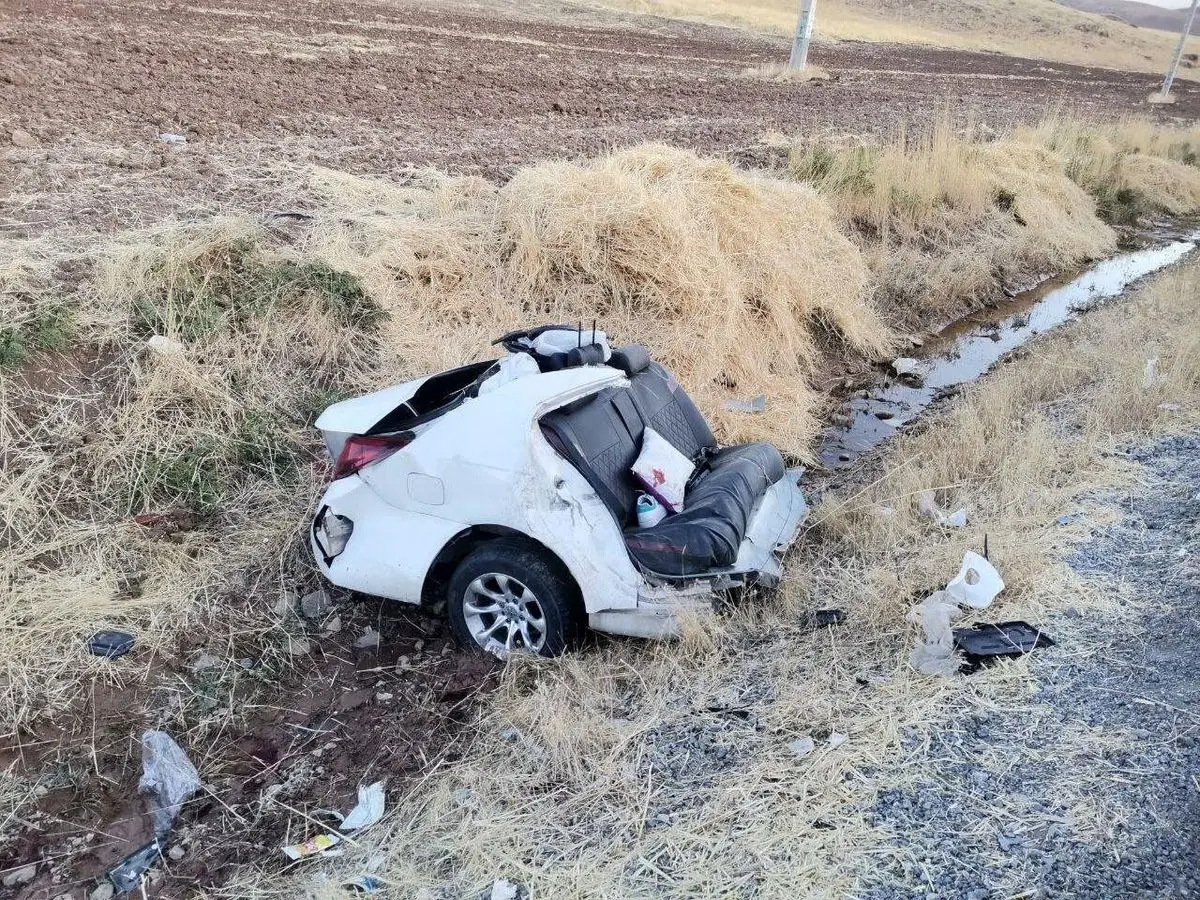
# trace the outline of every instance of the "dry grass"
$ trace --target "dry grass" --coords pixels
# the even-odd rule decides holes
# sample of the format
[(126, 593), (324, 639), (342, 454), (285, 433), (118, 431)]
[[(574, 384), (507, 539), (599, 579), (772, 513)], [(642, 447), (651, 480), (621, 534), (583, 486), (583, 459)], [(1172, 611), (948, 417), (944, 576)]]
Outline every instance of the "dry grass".
[[(898, 43), (1006, 53), (1015, 56), (1160, 74), (1164, 70), (1177, 39), (1167, 32), (1135, 27), (1058, 5), (1051, 0), (926, 0), (917, 3), (895, 0), (822, 0), (818, 7), (814, 34), (819, 39)], [(791, 36), (796, 26), (797, 4), (788, 0), (605, 0), (610, 6), (666, 16), (732, 25)], [(1184, 68), (1181, 77), (1194, 77)]]
[(1037, 127), (1019, 132), (1018, 138), (1046, 148), (1060, 158), (1065, 171), (1075, 182), (1098, 198), (1103, 212), (1118, 219), (1128, 220), (1147, 210), (1189, 215), (1200, 207), (1200, 128), (1168, 128), (1134, 119), (1107, 124), (1089, 124), (1061, 116), (1047, 119)]
[(1058, 115), (1040, 126), (997, 138), (942, 122), (929, 131), (874, 143), (771, 138), (775, 146), (790, 147), (788, 168), (793, 177), (815, 186), (829, 201), (842, 228), (856, 237), (871, 273), (878, 306), (905, 328), (924, 327), (1000, 297), (1005, 290), (1111, 253), (1117, 243), (1114, 225), (1128, 225), (1149, 214), (1185, 214), (1200, 210), (1200, 173), (1196, 131), (1165, 128), (1136, 120), (1101, 126)]
[[(586, 164), (555, 162), (528, 167), (499, 189), (479, 180), (426, 175), (416, 187), (398, 190), (379, 182), (328, 173), (317, 175), (331, 212), (304, 251), (360, 277), (375, 300), (391, 315), (383, 343), (417, 373), (481, 354), (488, 339), (519, 323), (534, 321), (588, 322), (597, 317), (619, 341), (639, 340), (674, 371), (728, 440), (770, 439), (790, 453), (803, 457), (816, 430), (815, 398), (807, 384), (819, 358), (818, 343), (835, 342), (851, 352), (878, 355), (890, 347), (891, 335), (867, 300), (867, 273), (855, 246), (840, 233), (825, 202), (810, 187), (746, 173), (684, 151), (653, 145), (618, 152)], [(743, 417), (725, 410), (724, 398), (766, 395), (775, 416)]]
[(830, 201), (842, 226), (858, 236), (881, 304), (908, 327), (928, 327), (931, 319), (943, 321), (995, 297), (1004, 284), (1068, 269), (1113, 251), (1116, 234), (1096, 217), (1094, 200), (1067, 177), (1056, 155), (1015, 140), (986, 141), (956, 130), (944, 122), (926, 134), (911, 136), (903, 133), (882, 144), (803, 142), (792, 148), (788, 167), (794, 177), (813, 184)]
[[(1008, 586), (992, 615), (1036, 620), (1068, 603), (1097, 615), (1128, 614), (1106, 590), (1086, 587), (1059, 562), (1065, 538), (1054, 519), (1090, 488), (1127, 477), (1098, 452), (1135, 434), (1179, 426), (1159, 405), (1167, 400), (1186, 404), (1186, 423), (1200, 424), (1200, 323), (1192, 313), (1200, 269), (1193, 263), (1142, 290), (1130, 303), (1096, 313), (1067, 332), (1035, 343), (1028, 358), (975, 386), (923, 434), (897, 439), (881, 476), (820, 505), (781, 596), (711, 624), (705, 637), (676, 646), (617, 644), (554, 662), (515, 660), (462, 757), (433, 769), (367, 839), (370, 845), (283, 881), (247, 875), (223, 889), (226, 897), (329, 896), (331, 883), (369, 863), (393, 890), (404, 896), (472, 896), (500, 876), (522, 883), (534, 896), (735, 896), (751, 890), (762, 896), (840, 896), (855, 890), (892, 850), (887, 833), (870, 825), (866, 814), (878, 791), (931, 777), (915, 768), (931, 726), (970, 704), (1002, 703), (1036, 713), (1023, 663), (998, 667), (971, 679), (919, 679), (903, 663), (912, 637), (903, 617), (909, 605), (952, 575), (964, 549), (979, 547), (984, 533)], [(1061, 785), (1060, 801), (1075, 809), (1077, 836), (1104, 840), (1087, 795), (1103, 776), (1094, 768)], [(968, 529), (944, 531), (916, 512), (915, 495), (927, 489), (971, 511)], [(804, 613), (821, 605), (845, 607), (851, 624), (839, 630), (811, 631)], [(1066, 758), (1095, 759), (1095, 735), (1064, 731), (1057, 747)], [(1161, 380), (1143, 387), (1144, 359), (1151, 350), (1160, 358)], [(816, 751), (797, 757), (786, 745), (805, 734), (816, 737)], [(836, 749), (824, 739), (832, 731), (850, 738)], [(1032, 814), (1013, 804), (1008, 817)]]
[(790, 68), (786, 63), (769, 63), (746, 69), (742, 74), (749, 77), (778, 82), (785, 82), (804, 83), (814, 81), (827, 81), (831, 79), (830, 74), (823, 68), (810, 64), (801, 69)]

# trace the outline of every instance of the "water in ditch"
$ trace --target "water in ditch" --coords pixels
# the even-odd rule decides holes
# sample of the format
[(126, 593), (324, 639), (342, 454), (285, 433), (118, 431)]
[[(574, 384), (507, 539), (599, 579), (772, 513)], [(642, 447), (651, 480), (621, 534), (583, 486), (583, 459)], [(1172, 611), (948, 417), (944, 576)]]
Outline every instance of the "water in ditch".
[(850, 401), (842, 416), (848, 422), (825, 430), (819, 457), (827, 469), (842, 469), (913, 421), (931, 404), (960, 385), (977, 379), (1001, 358), (1036, 335), (1051, 330), (1087, 310), (1123, 294), (1133, 282), (1176, 263), (1196, 247), (1200, 231), (1179, 232), (1166, 226), (1149, 234), (1153, 243), (1144, 249), (1128, 252), (1098, 263), (1077, 275), (1053, 278), (997, 306), (952, 323), (907, 354), (915, 362), (911, 376), (889, 378), (862, 391)]

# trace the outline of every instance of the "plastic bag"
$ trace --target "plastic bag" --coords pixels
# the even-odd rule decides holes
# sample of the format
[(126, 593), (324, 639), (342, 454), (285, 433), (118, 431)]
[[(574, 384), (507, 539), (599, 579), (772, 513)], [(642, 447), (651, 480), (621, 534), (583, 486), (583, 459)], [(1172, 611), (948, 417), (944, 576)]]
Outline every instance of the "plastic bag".
[(939, 590), (928, 597), (908, 614), (909, 621), (922, 625), (925, 633), (925, 642), (919, 642), (910, 655), (910, 665), (922, 674), (952, 676), (960, 667), (960, 662), (954, 653), (954, 638), (950, 623), (962, 615), (962, 610), (946, 591)]
[(161, 839), (167, 835), (184, 802), (202, 786), (197, 770), (177, 743), (165, 732), (151, 730), (142, 735), (142, 752), (143, 772), (138, 787), (139, 793), (153, 793), (152, 820), (156, 837)]

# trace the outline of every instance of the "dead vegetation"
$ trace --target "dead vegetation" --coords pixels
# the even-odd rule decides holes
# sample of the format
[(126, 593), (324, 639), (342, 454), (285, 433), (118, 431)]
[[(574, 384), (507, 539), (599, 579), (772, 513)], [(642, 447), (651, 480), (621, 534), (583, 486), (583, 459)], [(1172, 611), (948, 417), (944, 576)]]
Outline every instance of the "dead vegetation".
[[(998, 703), (1034, 711), (1024, 663), (1002, 665), (968, 679), (918, 678), (904, 663), (912, 640), (903, 613), (956, 570), (964, 550), (979, 547), (984, 532), (1008, 586), (991, 615), (1035, 620), (1069, 604), (1096, 616), (1126, 616), (1136, 609), (1099, 585), (1084, 584), (1059, 561), (1071, 537), (1054, 523), (1088, 488), (1124, 479), (1123, 469), (1100, 453), (1134, 434), (1196, 425), (1200, 389), (1200, 331), (1191, 306), (1200, 271), (1194, 263), (1142, 290), (1128, 305), (1101, 311), (1065, 333), (1033, 344), (1025, 360), (975, 386), (923, 434), (898, 439), (880, 476), (820, 504), (782, 596), (768, 606), (753, 605), (701, 626), (678, 646), (614, 645), (557, 662), (514, 661), (463, 756), (434, 770), (360, 848), (285, 882), (248, 875), (223, 890), (229, 897), (328, 896), (333, 884), (367, 866), (393, 891), (414, 896), (474, 896), (499, 876), (520, 883), (535, 896), (723, 896), (750, 890), (766, 896), (852, 893), (874, 876), (891, 845), (869, 814), (878, 791), (911, 786), (924, 775), (905, 764), (920, 757), (931, 727), (965, 705)], [(1078, 840), (1105, 840), (1088, 786), (1120, 775), (1087, 765), (1056, 796)], [(944, 530), (917, 511), (917, 495), (926, 490), (971, 511), (969, 528)], [(1096, 760), (1111, 737), (1084, 729), (1062, 733), (1058, 749), (1065, 758)], [(831, 605), (847, 609), (850, 624), (839, 630), (813, 629), (810, 611)], [(1025, 826), (1046, 813), (1009, 804), (1002, 815)], [(1146, 385), (1143, 366), (1149, 352), (1158, 356), (1161, 375)], [(1024, 752), (1017, 743), (979, 763), (1003, 766), (1005, 754)], [(1184, 405), (1184, 418), (1160, 408), (1165, 401)], [(793, 743), (809, 736), (813, 750)]]
[[(68, 718), (90, 700), (80, 687), (115, 676), (81, 644), (99, 626), (134, 626), (153, 663), (123, 670), (122, 683), (149, 689), (163, 667), (212, 640), (282, 668), (303, 637), (271, 611), (279, 597), (310, 577), (299, 539), (326, 466), (310, 427), (317, 412), (339, 397), (482, 356), (499, 332), (532, 321), (601, 322), (620, 340), (641, 340), (682, 379), (727, 440), (771, 439), (796, 457), (810, 454), (822, 398), (812, 384), (822, 358), (877, 357), (895, 344), (890, 323), (937, 324), (961, 304), (985, 301), (998, 281), (1108, 252), (1113, 238), (1085, 192), (1105, 183), (1092, 155), (1065, 169), (1050, 137), (978, 143), (941, 132), (881, 148), (802, 146), (792, 154), (790, 177), (771, 177), (661, 146), (639, 147), (585, 163), (545, 163), (525, 169), (504, 186), (425, 171), (389, 181), (315, 170), (313, 221), (289, 225), (237, 218), (128, 236), (96, 256), (69, 296), (56, 287), (54, 254), (41, 248), (3, 269), (0, 395), (0, 731), (11, 738)], [(932, 551), (914, 541), (924, 534), (908, 513), (864, 526), (865, 504), (932, 486), (974, 506), (1005, 549), (1016, 599), (1029, 599), (1045, 553), (1028, 529), (1076, 486), (1092, 443), (1062, 444), (1049, 417), (1020, 420), (1024, 444), (998, 439), (1011, 424), (967, 407), (928, 439), (936, 454), (852, 501), (829, 502), (818, 517), (819, 535), (777, 607), (693, 628), (681, 648), (616, 646), (557, 665), (519, 664), (466, 761), (410, 802), (389, 843), (389, 879), (414, 889), (450, 880), (465, 888), (495, 875), (493, 845), (503, 837), (510, 875), (547, 893), (715, 892), (720, 885), (765, 883), (799, 891), (819, 871), (848, 888), (869, 826), (854, 805), (874, 789), (847, 776), (864, 760), (886, 761), (904, 727), (920, 728), (947, 689), (916, 682), (898, 663), (907, 634), (899, 616), (911, 595), (936, 583), (965, 541), (943, 536)], [(1018, 381), (996, 417), (1078, 391), (1116, 391), (1104, 370), (1038, 368), (1040, 383)], [(1141, 172), (1188, 165), (1191, 144), (1165, 139), (1115, 149), (1129, 184), (1167, 209)], [(262, 685), (244, 680), (218, 705), (199, 714), (182, 706), (149, 710), (197, 741), (237, 720), (239, 704)], [(871, 625), (847, 644), (799, 624), (799, 612), (837, 602)], [(847, 732), (864, 757), (823, 748), (806, 761), (781, 755), (801, 722), (816, 736)], [(1098, 401), (1109, 428), (1142, 427), (1153, 420), (1153, 396)], [(1172, 391), (1195, 391), (1195, 341), (1164, 364)], [(894, 661), (867, 711), (843, 676)], [(722, 401), (766, 394), (770, 416), (733, 416)], [(999, 476), (1006, 486), (992, 507), (982, 491)], [(811, 826), (835, 816), (837, 834)]]

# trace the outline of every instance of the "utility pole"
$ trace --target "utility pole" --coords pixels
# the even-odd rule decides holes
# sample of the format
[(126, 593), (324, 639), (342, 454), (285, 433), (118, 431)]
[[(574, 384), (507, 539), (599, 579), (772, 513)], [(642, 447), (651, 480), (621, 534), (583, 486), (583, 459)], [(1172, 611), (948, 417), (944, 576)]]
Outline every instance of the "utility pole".
[[(798, 21), (788, 66), (789, 69), (802, 70), (806, 67), (809, 45), (813, 28), (816, 0), (800, 0), (800, 8)], [(1193, 7), (1193, 14), (1195, 10), (1195, 5), (1199, 0), (1194, 0)]]
[(1184, 28), (1169, 68), (1165, 76), (1159, 97), (1159, 102), (1169, 102), (1170, 91), (1179, 65), (1181, 61), (1187, 40), (1190, 35), (1200, 0), (1192, 0), (1190, 11)]

